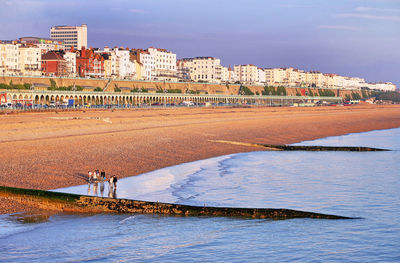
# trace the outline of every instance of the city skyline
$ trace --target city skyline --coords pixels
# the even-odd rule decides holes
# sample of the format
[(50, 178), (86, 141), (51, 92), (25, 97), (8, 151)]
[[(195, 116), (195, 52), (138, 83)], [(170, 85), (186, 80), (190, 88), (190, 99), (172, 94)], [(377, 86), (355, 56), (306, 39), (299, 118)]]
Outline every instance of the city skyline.
[(321, 3), (317, 0), (301, 1), (237, 1), (233, 3), (223, 0), (214, 3), (210, 1), (185, 1), (181, 0), (165, 1), (114, 1), (110, 3), (106, 1), (59, 1), (55, 3), (46, 0), (38, 1), (1, 1), (2, 8), (0, 14), (6, 21), (7, 26), (0, 29), (1, 39), (14, 39), (28, 35), (44, 37), (49, 37), (49, 30), (52, 25), (73, 25), (88, 24), (88, 45), (93, 47), (120, 46), (135, 48), (143, 48), (154, 46), (171, 50), (180, 57), (209, 56), (219, 57), (223, 65), (246, 64), (254, 64), (260, 67), (292, 67), (308, 70), (318, 70), (325, 73), (364, 77), (369, 82), (385, 81), (399, 85), (400, 51), (398, 47), (400, 28), (400, 5), (398, 1), (356, 0), (331, 3)]

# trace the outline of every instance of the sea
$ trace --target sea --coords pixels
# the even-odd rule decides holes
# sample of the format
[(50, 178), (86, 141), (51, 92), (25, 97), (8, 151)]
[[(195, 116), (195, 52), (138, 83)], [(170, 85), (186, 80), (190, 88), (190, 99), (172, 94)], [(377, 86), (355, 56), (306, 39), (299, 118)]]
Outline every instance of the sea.
[[(392, 150), (381, 152), (279, 152), (263, 151), (234, 154), (169, 167), (144, 174), (119, 180), (115, 197), (194, 205), (269, 208), (283, 208), (360, 218), (349, 220), (304, 219), (275, 220), (219, 217), (183, 217), (135, 214), (97, 214), (93, 215), (59, 214), (49, 216), (42, 220), (24, 220), (22, 214), (0, 215), (0, 262), (400, 262), (400, 129), (389, 129), (332, 137), (299, 143), (298, 145), (364, 146), (383, 148)], [(103, 196), (113, 195), (106, 184), (103, 190), (91, 184), (54, 190), (55, 191)]]

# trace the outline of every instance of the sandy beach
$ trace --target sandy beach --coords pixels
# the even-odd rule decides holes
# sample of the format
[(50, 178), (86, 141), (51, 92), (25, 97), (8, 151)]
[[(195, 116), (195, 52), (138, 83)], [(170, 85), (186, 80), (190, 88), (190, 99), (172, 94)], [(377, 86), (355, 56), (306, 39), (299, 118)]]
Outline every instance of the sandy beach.
[[(108, 177), (114, 174), (120, 178), (140, 174), (173, 165), (233, 153), (260, 150), (259, 148), (213, 142), (213, 140), (222, 140), (253, 143), (286, 144), (325, 137), (373, 130), (400, 127), (400, 106), (361, 105), (348, 107), (284, 108), (204, 108), (152, 109), (101, 111), (80, 111), (12, 114), (0, 115), (0, 175), (1, 185), (15, 187), (42, 189), (52, 189), (86, 183), (87, 171), (97, 169), (104, 169)], [(9, 213), (23, 210), (22, 206), (4, 199), (0, 199), (0, 213)]]

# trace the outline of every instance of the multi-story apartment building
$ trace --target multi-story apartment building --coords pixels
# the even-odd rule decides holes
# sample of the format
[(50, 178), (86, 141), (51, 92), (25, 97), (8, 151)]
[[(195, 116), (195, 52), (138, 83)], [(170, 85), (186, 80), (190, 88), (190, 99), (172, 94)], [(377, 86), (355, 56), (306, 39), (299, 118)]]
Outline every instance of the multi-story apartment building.
[(367, 87), (370, 89), (376, 90), (387, 91), (395, 91), (397, 86), (390, 82), (385, 83), (381, 82), (377, 83), (368, 83)]
[(246, 64), (248, 65), (234, 65), (234, 70), (237, 76), (239, 81), (243, 84), (249, 85), (253, 85), (258, 84), (258, 79), (259, 75), (258, 74), (258, 70), (257, 66), (250, 64)]
[(104, 50), (97, 50), (95, 53), (106, 54), (105, 67), (105, 77), (109, 78), (110, 77), (116, 77), (122, 79), (132, 79), (135, 77), (136, 67), (134, 61), (131, 61), (131, 58), (129, 49), (119, 48), (115, 48), (111, 49), (105, 46)]
[(264, 69), (266, 81), (266, 85), (271, 86), (276, 86), (283, 85), (284, 81), (284, 80), (286, 77), (286, 73), (283, 69), (279, 68), (266, 68), (268, 69)]
[(40, 56), (42, 64), (41, 66), (43, 74), (43, 75), (48, 76), (57, 76), (61, 77), (64, 76), (68, 76), (67, 67), (66, 61), (65, 60), (60, 52), (54, 51), (50, 51)]
[(40, 76), (41, 74), (41, 49), (37, 47), (27, 46), (19, 46), (18, 48), (19, 62), (19, 69), (21, 74), (27, 76)]
[(198, 82), (220, 83), (221, 79), (222, 69), (220, 63), (220, 59), (212, 57), (196, 57), (194, 58), (186, 58), (178, 61), (178, 70), (180, 76), (187, 74), (189, 74), (184, 76), (192, 81)]
[(154, 57), (154, 61), (155, 79), (158, 80), (169, 80), (169, 81), (178, 79), (177, 78), (177, 71), (176, 67), (177, 65), (176, 58), (176, 54), (173, 53), (165, 49), (161, 49), (151, 47), (146, 50), (148, 51), (150, 55)]
[(234, 83), (238, 82), (238, 78), (237, 75), (233, 69), (229, 66), (228, 69), (228, 82), (230, 83)]
[(177, 61), (177, 76), (179, 80), (180, 81), (189, 82), (191, 81), (191, 77), (190, 72), (191, 74), (190, 68), (191, 64), (192, 66), (191, 59), (181, 59)]
[(74, 52), (65, 52), (64, 57), (63, 55), (64, 60), (65, 58), (66, 64), (67, 73), (69, 77), (76, 77), (76, 53)]
[(257, 82), (258, 84), (265, 85), (266, 81), (266, 75), (265, 71), (261, 68), (258, 68), (258, 77)]
[(76, 65), (76, 70), (77, 74), (81, 77), (104, 78), (104, 58), (101, 54), (95, 53), (93, 49), (89, 49), (81, 48), (83, 49), (77, 52)]
[(137, 49), (132, 49), (131, 52), (131, 58), (132, 58), (137, 61), (141, 64), (141, 71), (142, 79), (147, 80), (154, 80), (156, 76), (156, 69), (155, 71), (156, 65), (155, 67), (156, 62), (155, 61), (156, 59), (153, 54), (150, 54), (149, 50)]
[(216, 73), (220, 83), (229, 83), (229, 71), (228, 67), (223, 67), (225, 66), (220, 65), (217, 69)]
[(137, 62), (141, 64), (143, 73), (142, 79), (150, 80), (173, 81), (177, 81), (177, 65), (176, 54), (164, 49), (150, 47), (145, 50), (139, 49), (135, 49), (131, 50), (131, 55)]
[(50, 32), (50, 38), (53, 40), (62, 41), (67, 49), (72, 47), (75, 49), (79, 49), (79, 51), (82, 47), (87, 48), (87, 25), (85, 24), (80, 25), (82, 26), (57, 26), (51, 27)]
[(324, 83), (325, 76), (324, 78), (324, 76), (321, 72), (317, 71), (309, 71), (311, 72), (306, 72), (306, 85), (310, 87), (323, 87)]
[(20, 71), (20, 68), (18, 46), (13, 44), (4, 44), (0, 43), (0, 74), (11, 75), (19, 75)]
[(356, 77), (344, 77), (343, 88), (344, 89), (359, 89), (363, 87), (367, 87), (367, 82), (366, 84), (365, 79)]

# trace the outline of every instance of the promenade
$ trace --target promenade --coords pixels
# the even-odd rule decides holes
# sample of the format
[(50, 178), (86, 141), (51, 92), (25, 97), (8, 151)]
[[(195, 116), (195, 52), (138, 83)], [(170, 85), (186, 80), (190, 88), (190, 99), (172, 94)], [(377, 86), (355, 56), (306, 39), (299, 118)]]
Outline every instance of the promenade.
[(339, 97), (282, 96), (270, 95), (266, 96), (254, 95), (250, 96), (242, 95), (210, 94), (192, 94), (170, 93), (138, 93), (97, 92), (85, 91), (54, 91), (32, 90), (6, 90), (1, 92), (2, 97), (0, 97), (1, 102), (5, 103), (9, 102), (14, 104), (19, 103), (22, 105), (30, 104), (35, 105), (61, 104), (72, 100), (71, 106), (98, 105), (116, 105), (126, 107), (131, 106), (150, 105), (156, 103), (164, 105), (178, 104), (184, 102), (189, 102), (197, 104), (203, 103), (216, 104), (220, 103), (233, 105), (236, 104), (266, 105), (270, 106), (277, 105), (292, 105), (295, 103), (313, 103), (322, 101), (336, 103), (342, 102), (343, 98)]

